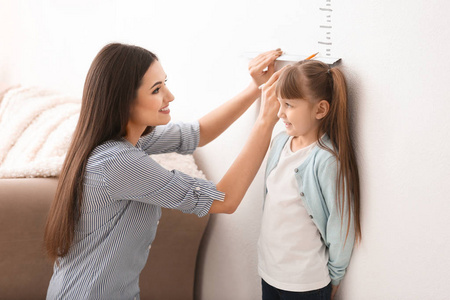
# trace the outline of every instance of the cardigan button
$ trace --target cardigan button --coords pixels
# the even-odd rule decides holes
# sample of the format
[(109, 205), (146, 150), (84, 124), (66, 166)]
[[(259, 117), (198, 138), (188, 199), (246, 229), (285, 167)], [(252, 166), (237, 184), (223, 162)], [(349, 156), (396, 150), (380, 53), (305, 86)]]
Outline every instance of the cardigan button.
[(302, 197), (305, 196), (305, 195), (302, 191), (300, 194)]
[(313, 217), (314, 216), (310, 215), (310, 218), (313, 219)]
[(294, 171), (296, 173), (298, 173), (298, 168), (295, 168)]

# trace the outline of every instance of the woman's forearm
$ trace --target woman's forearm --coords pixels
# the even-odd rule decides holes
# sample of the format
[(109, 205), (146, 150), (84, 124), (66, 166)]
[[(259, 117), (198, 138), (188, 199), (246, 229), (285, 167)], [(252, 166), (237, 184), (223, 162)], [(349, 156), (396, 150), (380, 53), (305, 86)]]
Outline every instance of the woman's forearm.
[(199, 147), (204, 146), (216, 138), (222, 133), (242, 115), (254, 102), (260, 96), (260, 91), (252, 81), (249, 86), (240, 93), (214, 110), (207, 114), (199, 120), (200, 128), (200, 136)]
[(272, 131), (275, 123), (258, 119), (255, 124), (246, 143), (237, 158), (224, 176), (216, 186), (218, 190), (225, 193), (225, 201), (214, 201), (210, 209), (210, 213), (232, 213), (236, 210), (257, 173), (264, 158), (270, 143)]
[(222, 179), (216, 186), (218, 190), (225, 193), (225, 197), (224, 201), (213, 201), (212, 205), (210, 209), (210, 213), (232, 213), (237, 209), (250, 185), (258, 171), (269, 146), (273, 129), (278, 120), (277, 113), (279, 109), (279, 103), (275, 94), (275, 84), (283, 69), (282, 69), (272, 75), (262, 90), (261, 101), (261, 105), (259, 115), (252, 129), (248, 139), (240, 153)]

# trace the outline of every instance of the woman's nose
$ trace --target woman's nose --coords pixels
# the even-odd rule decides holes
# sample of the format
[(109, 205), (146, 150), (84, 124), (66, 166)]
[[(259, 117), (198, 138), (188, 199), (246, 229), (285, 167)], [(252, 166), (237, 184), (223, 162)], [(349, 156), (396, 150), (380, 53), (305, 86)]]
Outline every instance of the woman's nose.
[(172, 102), (174, 100), (174, 96), (167, 87), (166, 91), (165, 100), (167, 102)]

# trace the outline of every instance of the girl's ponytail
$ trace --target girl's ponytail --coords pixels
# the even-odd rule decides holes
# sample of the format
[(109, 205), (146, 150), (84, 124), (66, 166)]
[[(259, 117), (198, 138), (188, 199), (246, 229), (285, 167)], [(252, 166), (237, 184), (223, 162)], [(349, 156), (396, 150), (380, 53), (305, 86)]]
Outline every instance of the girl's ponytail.
[(338, 161), (339, 165), (337, 180), (337, 202), (341, 215), (342, 219), (344, 215), (344, 206), (352, 210), (352, 214), (348, 214), (346, 238), (349, 232), (351, 215), (353, 214), (355, 227), (356, 240), (360, 240), (361, 236), (360, 219), (359, 213), (360, 207), (360, 199), (359, 176), (354, 149), (351, 141), (349, 127), (348, 109), (347, 92), (345, 79), (341, 71), (337, 68), (329, 68), (327, 72), (331, 92), (330, 111), (321, 124), (321, 133), (327, 133), (334, 147), (334, 151), (331, 149)]

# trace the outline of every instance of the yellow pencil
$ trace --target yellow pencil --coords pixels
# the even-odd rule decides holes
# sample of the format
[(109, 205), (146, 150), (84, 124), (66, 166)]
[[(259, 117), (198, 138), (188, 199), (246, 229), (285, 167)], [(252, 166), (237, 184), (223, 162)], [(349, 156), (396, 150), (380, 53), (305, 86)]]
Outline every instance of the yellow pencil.
[(315, 57), (319, 52), (316, 53), (311, 55), (304, 60), (309, 60)]

